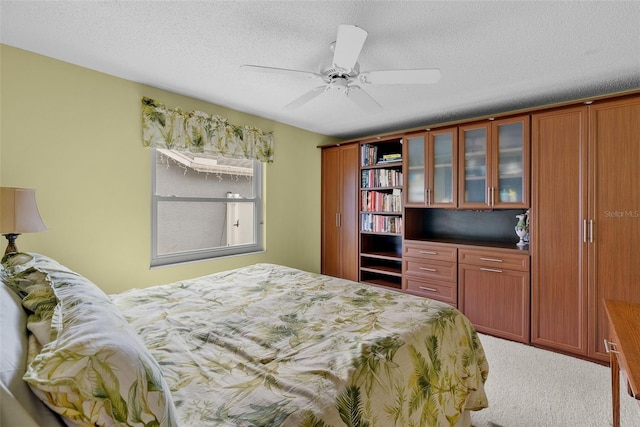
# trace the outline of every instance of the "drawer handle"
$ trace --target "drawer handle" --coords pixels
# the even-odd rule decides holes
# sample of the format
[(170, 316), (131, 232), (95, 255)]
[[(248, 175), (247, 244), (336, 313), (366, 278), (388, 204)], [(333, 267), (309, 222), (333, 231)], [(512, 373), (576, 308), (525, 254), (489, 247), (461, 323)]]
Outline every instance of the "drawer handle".
[(436, 255), (437, 255), (437, 252), (433, 251), (421, 250), (417, 251), (421, 254)]
[(437, 270), (433, 268), (423, 267), (419, 267), (420, 270), (428, 271), (432, 272), (436, 272)]
[(497, 269), (485, 268), (481, 267), (480, 270), (490, 272), (501, 273), (504, 271)]
[(613, 342), (611, 342), (606, 339), (604, 339), (604, 342), (606, 353), (610, 353), (619, 354), (619, 352), (617, 349), (617, 344)]
[(481, 257), (480, 260), (485, 261), (496, 262), (501, 263), (504, 261), (501, 259), (489, 258)]
[(419, 289), (432, 292), (437, 292), (437, 289), (423, 286), (419, 286)]

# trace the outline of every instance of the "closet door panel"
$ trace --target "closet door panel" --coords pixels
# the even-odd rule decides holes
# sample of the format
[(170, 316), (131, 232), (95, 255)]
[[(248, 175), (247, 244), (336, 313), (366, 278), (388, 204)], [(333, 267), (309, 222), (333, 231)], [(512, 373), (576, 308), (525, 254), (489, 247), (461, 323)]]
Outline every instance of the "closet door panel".
[(587, 213), (586, 187), (587, 183), (587, 107), (577, 107), (540, 113), (532, 115), (532, 207), (531, 211), (532, 305), (531, 339), (532, 343), (576, 354), (587, 355), (587, 277), (585, 220)]
[(322, 149), (321, 208), (321, 231), (322, 235), (321, 262), (321, 272), (328, 275), (345, 278), (352, 280), (358, 280), (358, 199), (357, 193), (359, 184), (359, 151), (357, 143), (348, 145)]
[(321, 182), (322, 188), (321, 192), (322, 196), (321, 206), (322, 212), (322, 225), (321, 273), (334, 276), (340, 276), (341, 272), (340, 245), (340, 230), (338, 224), (339, 220), (341, 195), (340, 190), (340, 179), (341, 157), (342, 153), (339, 147), (335, 148), (322, 149), (322, 175)]
[(590, 337), (589, 350), (590, 356), (608, 361), (603, 342), (608, 336), (608, 325), (603, 303), (604, 299), (621, 300), (640, 304), (640, 265), (637, 246), (640, 235), (640, 107), (640, 97), (634, 99), (604, 102), (590, 106), (590, 150), (592, 161), (590, 200), (590, 282)]
[(359, 146), (356, 144), (351, 144), (343, 147), (341, 179), (340, 187), (342, 198), (342, 206), (340, 222), (341, 234), (342, 258), (342, 273), (341, 277), (351, 280), (358, 281), (359, 277), (359, 246), (358, 242), (359, 230), (359, 191), (360, 185), (359, 178)]

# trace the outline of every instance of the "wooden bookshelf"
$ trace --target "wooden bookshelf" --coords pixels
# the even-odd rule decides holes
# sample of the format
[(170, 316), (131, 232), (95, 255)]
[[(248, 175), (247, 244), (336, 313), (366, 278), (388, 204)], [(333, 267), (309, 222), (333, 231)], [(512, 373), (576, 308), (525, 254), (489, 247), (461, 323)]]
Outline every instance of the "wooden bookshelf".
[(400, 290), (402, 286), (402, 238), (404, 225), (403, 210), (403, 195), (404, 181), (403, 177), (402, 138), (360, 143), (360, 199), (359, 208), (360, 212), (359, 227), (360, 232), (359, 271), (359, 281)]

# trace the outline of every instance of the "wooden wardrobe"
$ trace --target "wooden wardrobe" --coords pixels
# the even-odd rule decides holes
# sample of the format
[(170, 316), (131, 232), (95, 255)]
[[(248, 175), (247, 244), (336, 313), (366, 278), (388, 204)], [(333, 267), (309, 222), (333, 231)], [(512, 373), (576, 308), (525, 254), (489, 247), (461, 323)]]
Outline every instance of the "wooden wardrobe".
[(635, 96), (546, 111), (532, 114), (532, 215), (531, 236), (532, 280), (531, 341), (535, 344), (598, 360), (608, 361), (603, 342), (608, 337), (607, 320), (602, 300), (609, 299), (640, 303), (640, 251), (635, 247), (640, 239), (640, 97)]

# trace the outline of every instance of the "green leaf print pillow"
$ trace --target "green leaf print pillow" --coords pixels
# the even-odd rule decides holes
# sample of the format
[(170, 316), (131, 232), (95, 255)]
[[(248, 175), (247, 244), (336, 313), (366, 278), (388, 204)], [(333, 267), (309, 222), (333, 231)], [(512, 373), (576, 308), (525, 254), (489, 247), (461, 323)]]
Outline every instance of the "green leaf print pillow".
[[(31, 387), (35, 394), (49, 407), (77, 425), (160, 426), (177, 426), (175, 409), (169, 390), (159, 366), (136, 333), (107, 295), (89, 280), (46, 257), (36, 254), (26, 254), (31, 257), (20, 269), (13, 266), (15, 275), (30, 269), (44, 274), (57, 300), (51, 319), (51, 340), (43, 346), (41, 351), (35, 355), (30, 349), (27, 370), (23, 378)], [(5, 268), (11, 264), (3, 261)]]
[[(40, 270), (34, 269), (35, 258), (31, 255), (24, 253), (6, 255), (2, 261), (2, 281), (9, 287), (21, 298), (22, 305), (28, 315), (27, 322), (27, 330), (32, 334), (39, 344), (38, 351), (51, 340), (51, 319), (54, 309), (58, 302), (52, 289), (47, 279), (47, 275)], [(37, 260), (41, 264), (46, 263), (46, 260)]]

